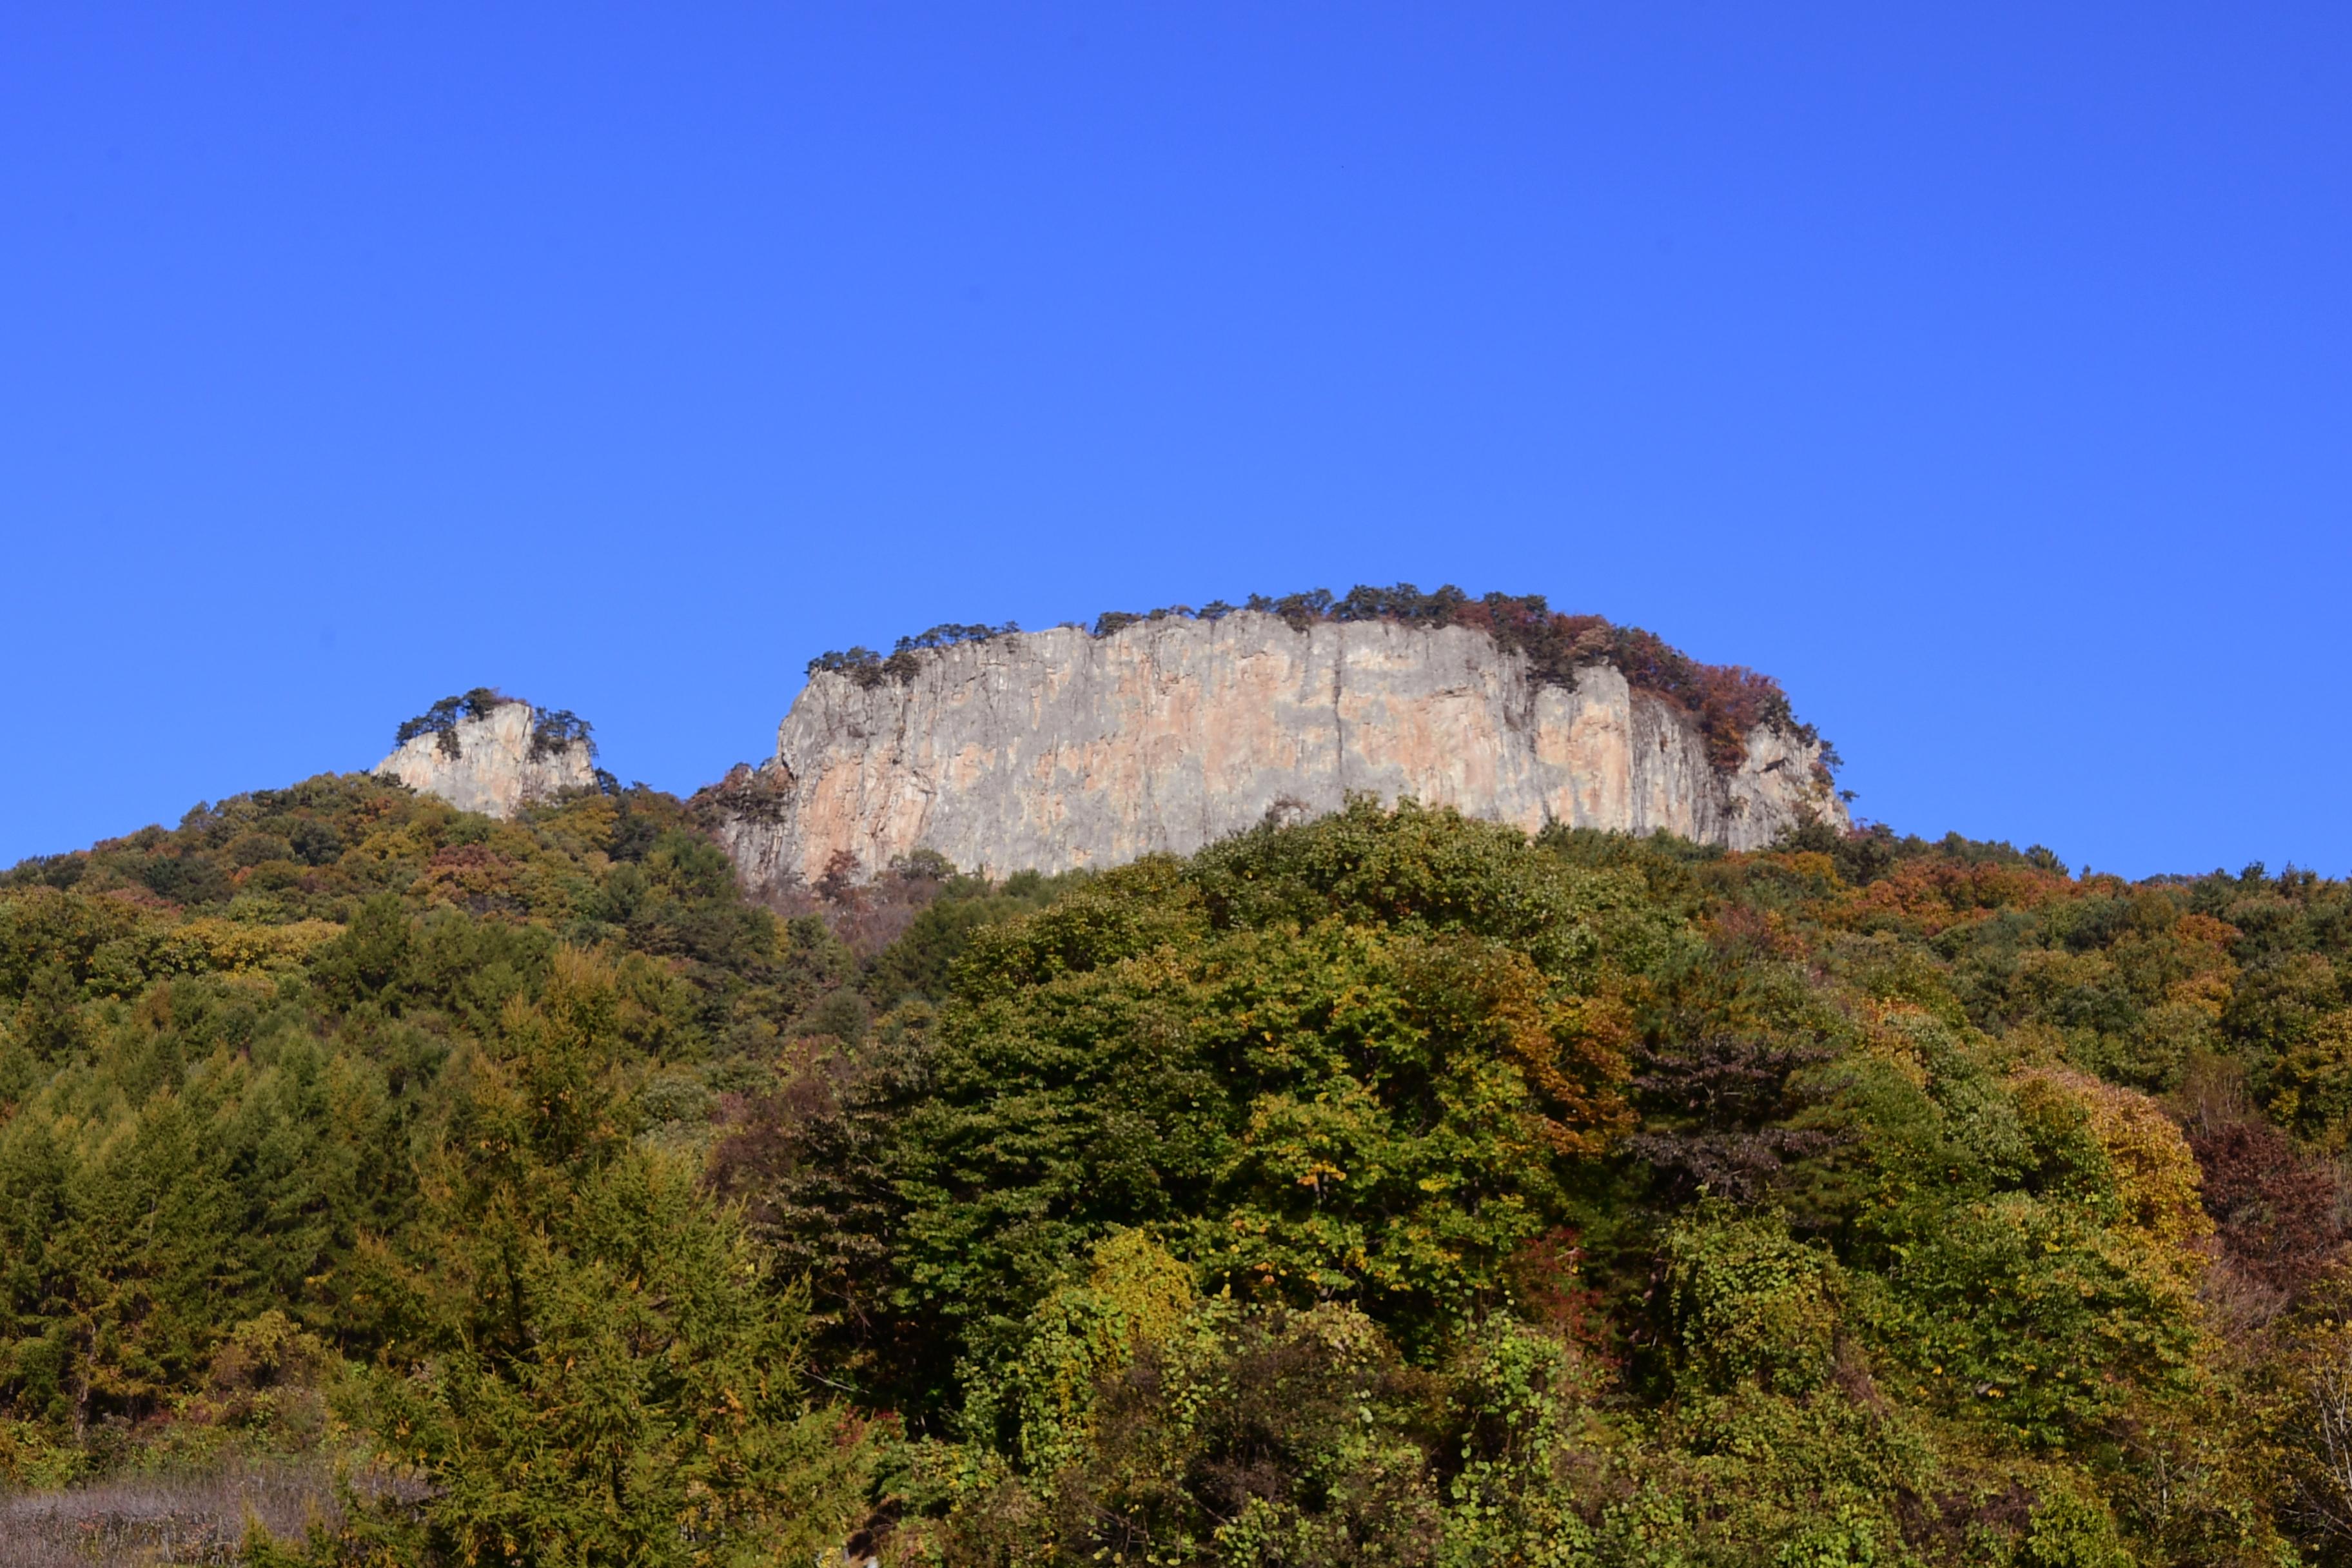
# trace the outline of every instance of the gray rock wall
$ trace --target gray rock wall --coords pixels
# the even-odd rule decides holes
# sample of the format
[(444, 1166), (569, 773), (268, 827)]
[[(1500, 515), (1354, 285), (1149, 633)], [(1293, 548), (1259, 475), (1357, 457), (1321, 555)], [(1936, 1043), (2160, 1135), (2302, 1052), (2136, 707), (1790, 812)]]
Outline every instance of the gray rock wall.
[(551, 797), (565, 789), (595, 786), (593, 750), (583, 740), (552, 748), (535, 760), (530, 753), (535, 710), (527, 703), (509, 700), (482, 717), (461, 720), (454, 729), (458, 752), (453, 758), (441, 748), (437, 734), (418, 735), (402, 745), (372, 771), (398, 779), (420, 792), (434, 795), (462, 809), (506, 818), (527, 801)]
[(1281, 802), (1326, 813), (1354, 791), (1413, 798), (1535, 831), (1552, 822), (1644, 833), (1659, 828), (1738, 848), (1761, 847), (1806, 811), (1843, 823), (1846, 813), (1812, 767), (1821, 748), (1767, 726), (1748, 736), (1747, 759), (1729, 774), (1711, 767), (1696, 721), (1604, 665), (1583, 668), (1573, 691), (1531, 679), (1525, 660), (1472, 628), (1423, 629), (1383, 623), (1318, 624), (1301, 631), (1271, 616), (1242, 612), (1217, 621), (1148, 620), (1100, 639), (1069, 627), (926, 652), (913, 679), (861, 686), (840, 673), (815, 674), (781, 724), (775, 758), (720, 789), (723, 841), (754, 887), (815, 881), (845, 851), (865, 877), (918, 847), (992, 875), (1114, 864), (1156, 851), (1185, 853), (1256, 823)]

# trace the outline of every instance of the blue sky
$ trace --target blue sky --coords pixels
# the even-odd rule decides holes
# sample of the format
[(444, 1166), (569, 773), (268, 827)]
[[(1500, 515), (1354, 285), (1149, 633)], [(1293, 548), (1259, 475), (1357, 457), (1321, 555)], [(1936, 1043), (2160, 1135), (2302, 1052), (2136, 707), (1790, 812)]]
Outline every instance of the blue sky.
[(176, 817), (195, 801), (376, 761), (396, 722), (445, 693), (486, 682), (590, 716), (615, 772), (682, 793), (767, 750), (811, 655), (954, 619), (1050, 624), (1109, 609), (1393, 580), (1538, 592), (1774, 674), (1845, 754), (1858, 810), (1906, 830), (2005, 837), (2130, 874), (2265, 861), (2352, 872), (2352, 729), (2344, 713), (2352, 506), (2352, 9), (2343, 5), (840, 5), (19, 6), (0, 46), (0, 654), (16, 712), (0, 732), (0, 863)]

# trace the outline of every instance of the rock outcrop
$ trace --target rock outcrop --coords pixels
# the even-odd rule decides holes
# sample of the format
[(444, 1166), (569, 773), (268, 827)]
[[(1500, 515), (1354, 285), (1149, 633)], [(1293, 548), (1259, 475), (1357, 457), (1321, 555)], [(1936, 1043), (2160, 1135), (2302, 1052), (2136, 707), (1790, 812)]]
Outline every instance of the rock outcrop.
[(710, 791), (722, 838), (749, 884), (772, 889), (841, 873), (866, 878), (918, 848), (992, 875), (1114, 864), (1156, 851), (1186, 853), (1286, 809), (1323, 814), (1358, 792), (1449, 806), (1536, 831), (1551, 823), (1644, 833), (1659, 828), (1736, 848), (1759, 847), (1807, 813), (1844, 823), (1816, 741), (1773, 723), (1754, 727), (1735, 767), (1714, 766), (1696, 719), (1604, 663), (1579, 667), (1571, 687), (1534, 679), (1525, 658), (1475, 628), (1365, 621), (1294, 626), (1272, 615), (1239, 612), (1215, 621), (1172, 618), (1139, 622), (1099, 638), (1074, 626), (921, 651), (906, 679), (818, 670), (781, 724), (775, 758)]
[(585, 737), (551, 738), (542, 732), (539, 711), (524, 701), (500, 701), (481, 715), (457, 719), (447, 731), (415, 734), (372, 770), (465, 809), (502, 818), (511, 816), (524, 803), (553, 796), (567, 789), (597, 786), (593, 747)]

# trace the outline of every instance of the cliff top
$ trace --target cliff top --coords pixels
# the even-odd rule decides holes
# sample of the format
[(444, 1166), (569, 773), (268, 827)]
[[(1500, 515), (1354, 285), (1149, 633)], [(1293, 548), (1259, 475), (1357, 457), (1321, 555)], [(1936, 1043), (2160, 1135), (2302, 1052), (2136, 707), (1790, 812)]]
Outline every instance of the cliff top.
[[(1115, 637), (1131, 626), (1172, 618), (1213, 621), (1245, 611), (1270, 615), (1302, 631), (1316, 624), (1378, 621), (1430, 628), (1461, 626), (1486, 632), (1501, 647), (1525, 656), (1537, 680), (1572, 689), (1578, 667), (1605, 662), (1622, 672), (1633, 687), (1660, 697), (1693, 717), (1706, 739), (1710, 760), (1720, 771), (1735, 768), (1745, 759), (1748, 735), (1759, 725), (1773, 725), (1807, 745), (1821, 741), (1817, 730), (1797, 720), (1783, 688), (1773, 678), (1743, 666), (1704, 664), (1643, 628), (1617, 625), (1600, 616), (1554, 611), (1544, 595), (1490, 593), (1475, 598), (1451, 584), (1427, 593), (1406, 582), (1384, 587), (1359, 584), (1341, 596), (1321, 588), (1275, 597), (1253, 594), (1240, 606), (1217, 599), (1199, 607), (1180, 605), (1142, 612), (1105, 611), (1084, 629), (1096, 637)], [(910, 679), (927, 652), (1022, 633), (1010, 620), (999, 626), (943, 624), (899, 639), (888, 656), (863, 647), (825, 652), (808, 662), (809, 674), (830, 670), (865, 686)], [(1825, 770), (1839, 765), (1834, 748), (1823, 744), (1821, 756)]]
[(566, 709), (543, 710), (489, 688), (478, 688), (444, 700), (397, 727), (394, 749), (373, 771), (467, 809), (505, 818), (528, 801), (550, 798), (567, 790), (601, 788), (607, 781), (596, 767), (592, 725)]
[(421, 736), (433, 735), (439, 754), (453, 761), (462, 754), (462, 726), (470, 721), (488, 719), (500, 709), (520, 708), (530, 720), (529, 755), (531, 762), (542, 761), (574, 743), (584, 745), (593, 759), (595, 749), (591, 724), (568, 710), (540, 710), (527, 700), (505, 694), (493, 688), (479, 687), (440, 700), (424, 712), (399, 724), (394, 736), (395, 752)]

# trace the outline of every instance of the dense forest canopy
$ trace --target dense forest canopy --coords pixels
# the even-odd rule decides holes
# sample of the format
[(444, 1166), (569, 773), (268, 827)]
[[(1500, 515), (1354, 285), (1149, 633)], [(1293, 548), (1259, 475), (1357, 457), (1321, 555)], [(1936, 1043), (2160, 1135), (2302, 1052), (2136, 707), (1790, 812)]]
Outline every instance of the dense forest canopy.
[(2073, 875), (2046, 850), (1810, 827), (1756, 855), (1573, 831), (1542, 835), (1375, 802), (1092, 876), (983, 882), (929, 858), (754, 904), (688, 805), (646, 789), (574, 795), (499, 822), (352, 775), (259, 793), (0, 877), (0, 1487), (18, 1493), (265, 1462), (312, 1467), (313, 1523), (246, 1538), (257, 1563), (803, 1563), (844, 1548), (892, 1563), (2168, 1563), (2336, 1562), (2352, 1543), (2352, 1321), (2340, 1171), (2352, 1125), (2352, 887), (2290, 868), (2145, 880)]

